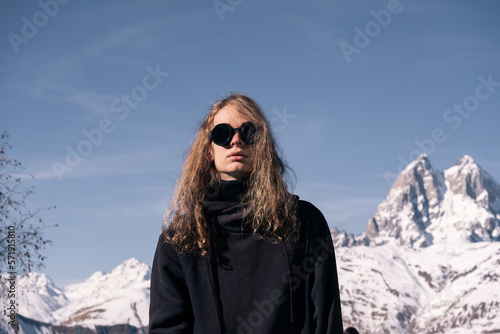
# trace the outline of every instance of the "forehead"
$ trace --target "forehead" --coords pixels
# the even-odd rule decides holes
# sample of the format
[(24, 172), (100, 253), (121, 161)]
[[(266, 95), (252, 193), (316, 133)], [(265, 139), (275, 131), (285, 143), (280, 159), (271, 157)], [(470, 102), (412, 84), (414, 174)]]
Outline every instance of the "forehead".
[(227, 105), (218, 112), (217, 113), (214, 118), (214, 125), (220, 124), (222, 123), (226, 123), (230, 125), (235, 128), (239, 127), (246, 122), (251, 121), (240, 113), (236, 108), (231, 105)]

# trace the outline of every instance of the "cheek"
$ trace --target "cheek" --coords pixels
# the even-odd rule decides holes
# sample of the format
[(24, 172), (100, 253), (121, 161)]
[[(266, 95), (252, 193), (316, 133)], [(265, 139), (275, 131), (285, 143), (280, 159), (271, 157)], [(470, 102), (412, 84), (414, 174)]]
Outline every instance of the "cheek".
[(210, 160), (213, 162), (217, 163), (217, 161), (221, 160), (221, 157), (224, 157), (224, 152), (225, 150), (220, 146), (216, 145), (212, 143), (210, 147), (209, 154)]
[(216, 164), (218, 164), (223, 156), (224, 156), (224, 152), (221, 152), (221, 147), (216, 146), (213, 144), (212, 143), (212, 148), (210, 152), (211, 158), (212, 161)]

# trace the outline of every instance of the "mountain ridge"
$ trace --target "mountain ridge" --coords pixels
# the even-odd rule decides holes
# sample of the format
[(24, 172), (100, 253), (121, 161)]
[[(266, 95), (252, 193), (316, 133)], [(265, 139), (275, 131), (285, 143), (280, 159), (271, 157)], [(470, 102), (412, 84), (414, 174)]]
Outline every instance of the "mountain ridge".
[(334, 229), (332, 235), (337, 247), (364, 245), (381, 245), (395, 238), (400, 245), (412, 248), (427, 247), (436, 242), (445, 242), (449, 238), (465, 238), (471, 241), (500, 241), (500, 187), (491, 175), (479, 166), (470, 156), (466, 155), (459, 159), (455, 165), (442, 172), (433, 169), (427, 154), (422, 154), (409, 164), (398, 176), (395, 182), (368, 222), (365, 232), (355, 235)]
[(150, 269), (148, 264), (138, 261), (135, 257), (125, 261), (107, 273), (100, 271), (96, 272), (83, 282), (69, 285), (62, 289), (57, 288), (52, 281), (45, 274), (33, 272), (18, 279), (19, 296), (18, 301), (21, 328), (25, 329), (27, 333), (39, 333), (32, 328), (39, 328), (41, 332), (52, 333), (52, 327), (57, 327), (59, 332), (64, 328), (85, 328), (94, 330), (100, 326), (119, 326), (116, 328), (124, 328), (133, 332), (137, 330), (144, 332), (148, 322)]

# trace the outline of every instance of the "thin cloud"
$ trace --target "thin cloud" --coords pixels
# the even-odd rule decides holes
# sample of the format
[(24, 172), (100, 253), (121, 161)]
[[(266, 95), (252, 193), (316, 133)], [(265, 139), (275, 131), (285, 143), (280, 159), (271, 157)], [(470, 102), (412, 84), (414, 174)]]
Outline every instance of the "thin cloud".
[[(430, 48), (441, 49), (452, 49), (456, 57), (459, 55), (464, 56), (482, 58), (487, 57), (498, 58), (499, 48), (497, 44), (485, 38), (477, 38), (477, 36), (472, 35), (468, 36), (463, 33), (458, 33), (454, 34), (450, 33), (437, 33), (433, 34), (429, 34), (426, 38), (429, 39), (427, 43)], [(485, 53), (485, 50), (491, 50), (491, 53)]]
[(99, 116), (104, 116), (109, 114), (110, 110), (110, 106), (112, 102), (116, 97), (109, 95), (105, 94), (101, 94), (94, 92), (87, 92), (83, 93), (79, 93), (69, 96), (68, 99), (71, 102)]
[[(92, 178), (110, 175), (117, 176), (147, 174), (161, 172), (175, 172), (176, 170), (170, 166), (174, 165), (168, 161), (167, 156), (172, 156), (165, 152), (165, 148), (160, 149), (153, 149), (108, 155), (93, 156), (88, 158), (84, 157), (79, 165), (73, 168), (71, 172), (62, 174), (63, 181), (67, 179), (86, 178)], [(52, 166), (54, 162), (65, 164), (65, 157), (63, 156), (52, 161), (48, 167), (46, 163), (44, 169), (34, 170), (35, 179), (58, 179), (57, 175)]]
[(298, 188), (297, 192), (302, 199), (309, 201), (319, 208), (323, 213), (331, 228), (336, 227), (341, 230), (345, 230), (350, 233), (361, 233), (366, 226), (366, 224), (375, 211), (377, 206), (384, 198), (371, 195), (367, 188), (361, 188), (339, 184), (324, 182), (306, 182), (301, 184)]
[[(151, 31), (162, 31), (161, 27), (169, 24), (172, 19), (164, 19), (149, 22), (145, 22), (130, 26), (121, 26), (110, 32), (104, 33), (83, 43), (59, 56), (47, 52), (43, 55), (25, 56), (17, 69), (3, 69), (4, 72), (11, 72), (5, 75), (4, 86), (8, 90), (33, 99), (55, 100), (65, 98), (69, 95), (71, 101), (85, 104), (84, 98), (90, 98), (85, 107), (91, 107), (99, 113), (102, 112), (101, 100), (109, 99), (106, 95), (92, 92), (88, 93), (81, 93), (82, 78), (84, 74), (83, 64), (102, 60), (109, 65), (137, 64), (138, 69), (144, 67), (145, 63), (136, 59), (135, 55), (138, 54), (151, 52), (161, 37)], [(117, 59), (116, 53), (121, 50), (128, 51), (120, 53), (120, 62), (114, 64), (111, 59)], [(136, 50), (132, 54), (130, 50)]]

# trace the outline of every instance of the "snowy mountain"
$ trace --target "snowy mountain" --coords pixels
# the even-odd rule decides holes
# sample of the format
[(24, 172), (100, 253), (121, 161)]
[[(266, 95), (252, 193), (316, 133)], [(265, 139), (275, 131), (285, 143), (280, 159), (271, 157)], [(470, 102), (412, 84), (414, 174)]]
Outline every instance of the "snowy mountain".
[(102, 325), (128, 324), (140, 328), (147, 325), (148, 321), (149, 299), (149, 285), (150, 273), (149, 266), (134, 259), (130, 259), (113, 269), (108, 275), (98, 271), (82, 283), (68, 286), (63, 291), (69, 302), (67, 306), (55, 310), (54, 315), (58, 323), (66, 326), (77, 325), (87, 326)]
[(427, 156), (422, 154), (401, 172), (385, 198), (369, 221), (365, 232), (357, 237), (334, 229), (333, 234), (336, 246), (373, 245), (382, 245), (391, 241), (396, 241), (398, 245), (413, 248), (425, 247), (438, 243), (445, 243), (456, 238), (469, 240), (473, 242), (484, 241), (500, 241), (500, 187), (491, 175), (474, 162), (472, 158), (466, 155), (459, 160), (454, 166), (442, 172), (433, 169)]
[(464, 156), (452, 167), (442, 172), (433, 169), (427, 156), (422, 154), (402, 171), (373, 216), (368, 222), (366, 231), (362, 235), (355, 236), (336, 230), (332, 231), (338, 259), (344, 322), (356, 326), (363, 333), (500, 333), (500, 242), (500, 185), (469, 156)]
[[(352, 235), (335, 229), (332, 234), (336, 248), (344, 326), (355, 326), (362, 334), (471, 333), (500, 333), (500, 211), (500, 185), (469, 156), (464, 156), (454, 166), (442, 172), (433, 169), (427, 155), (421, 155), (404, 169), (368, 223), (366, 231), (360, 235)], [(148, 321), (150, 271), (148, 265), (131, 258), (108, 273), (97, 272), (84, 282), (59, 289), (44, 275), (35, 273), (18, 281), (24, 292), (19, 302), (23, 333), (59, 333), (82, 332), (84, 327), (93, 332), (120, 333), (132, 333), (144, 331)]]
[(133, 258), (124, 262), (115, 268), (109, 273), (97, 272), (82, 283), (70, 285), (61, 290), (54, 286), (53, 282), (43, 274), (35, 273), (20, 278), (18, 282), (18, 291), (23, 292), (18, 294), (19, 314), (21, 315), (20, 324), (24, 333), (52, 333), (57, 327), (59, 332), (67, 332), (67, 328), (74, 327), (76, 332), (81, 331), (85, 327), (94, 331), (101, 326), (119, 326), (112, 332), (119, 333), (134, 333), (139, 329), (144, 330), (148, 323), (150, 270), (148, 265)]
[(393, 334), (412, 333), (500, 333), (500, 273), (498, 268), (500, 263), (500, 244), (488, 242), (473, 243), (461, 241), (452, 243), (441, 244), (419, 249), (405, 249), (393, 242), (375, 247), (360, 246), (354, 247), (340, 247), (336, 251), (341, 289), (342, 311), (345, 325), (354, 325), (362, 334), (389, 333)]
[(69, 302), (63, 291), (55, 286), (52, 280), (42, 273), (34, 273), (23, 277), (18, 282), (18, 295), (19, 313), (29, 315), (30, 318), (40, 320), (44, 322), (51, 323), (56, 322), (56, 318), (53, 315), (53, 311), (67, 306)]

